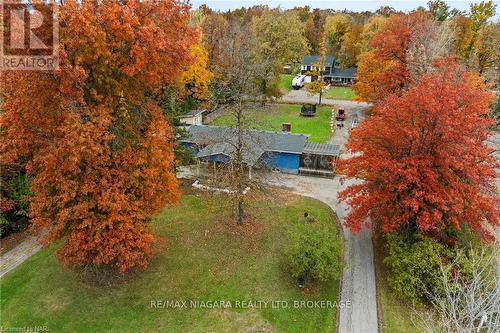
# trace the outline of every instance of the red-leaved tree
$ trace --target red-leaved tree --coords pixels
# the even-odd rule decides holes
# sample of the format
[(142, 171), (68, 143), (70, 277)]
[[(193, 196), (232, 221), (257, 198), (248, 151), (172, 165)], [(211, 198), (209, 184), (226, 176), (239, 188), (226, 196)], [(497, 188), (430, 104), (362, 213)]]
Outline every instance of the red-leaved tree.
[(483, 141), (489, 136), (488, 128), (492, 122), (487, 116), (494, 97), (489, 89), (484, 86), (479, 76), (458, 66), (451, 65), (432, 73), (423, 75), (419, 81), (399, 96), (394, 95), (374, 107), (372, 115), (353, 131), (347, 146), (354, 154), (349, 158), (340, 162), (340, 167), (348, 177), (354, 177), (364, 180), (359, 184), (350, 186), (340, 194), (340, 198), (348, 202), (353, 208), (346, 220), (348, 226), (354, 233), (361, 229), (369, 217), (386, 233), (408, 227), (439, 238), (447, 228), (459, 229), (466, 225), (483, 237), (488, 238), (492, 226), (499, 226), (499, 202), (495, 195), (494, 181), (496, 161)]
[(384, 23), (382, 30), (374, 35), (369, 42), (371, 49), (369, 52), (364, 53), (361, 57), (357, 75), (357, 81), (354, 86), (358, 99), (372, 102), (381, 100), (391, 94), (400, 92), (406, 89), (412, 81), (411, 73), (408, 67), (408, 52), (413, 45), (415, 39), (419, 39), (423, 33), (432, 24), (432, 18), (429, 13), (421, 11), (416, 11), (409, 14), (403, 14), (399, 13), (391, 15)]
[(179, 195), (178, 185), (171, 169), (173, 161), (173, 134), (156, 100), (162, 87), (173, 83), (184, 67), (191, 62), (190, 47), (196, 39), (195, 32), (189, 25), (189, 6), (174, 0), (150, 1), (81, 1), (70, 0), (63, 2), (59, 9), (60, 35), (60, 68), (53, 72), (18, 72), (4, 73), (2, 128), (1, 150), (3, 163), (22, 163), (31, 177), (31, 190), (34, 194), (31, 206), (32, 227), (36, 230), (45, 229), (49, 231), (46, 241), (52, 242), (65, 236), (65, 244), (57, 251), (62, 261), (70, 267), (92, 264), (97, 266), (110, 265), (122, 272), (135, 267), (144, 268), (154, 251), (155, 237), (146, 224), (151, 215), (157, 212), (167, 203), (177, 202)]

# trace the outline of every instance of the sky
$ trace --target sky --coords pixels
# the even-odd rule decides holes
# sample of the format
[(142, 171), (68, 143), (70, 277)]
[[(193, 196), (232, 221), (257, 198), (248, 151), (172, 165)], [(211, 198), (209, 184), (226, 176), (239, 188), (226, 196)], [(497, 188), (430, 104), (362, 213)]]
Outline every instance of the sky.
[[(420, 6), (427, 7), (427, 0), (420, 1), (418, 0), (403, 0), (395, 1), (391, 0), (379, 1), (375, 0), (371, 1), (363, 0), (278, 0), (269, 0), (265, 1), (257, 0), (191, 0), (194, 9), (205, 3), (211, 8), (225, 11), (229, 9), (233, 9), (243, 7), (250, 7), (254, 5), (262, 5), (266, 4), (271, 7), (281, 6), (283, 8), (292, 8), (298, 6), (303, 6), (307, 5), (313, 8), (329, 8), (337, 10), (347, 9), (353, 11), (373, 11), (383, 6), (389, 6), (395, 8), (396, 10), (409, 11)], [(457, 0), (459, 1), (445, 1), (450, 7), (468, 11), (471, 3), (477, 3), (482, 0), (468, 1)], [(494, 1), (497, 6), (497, 13), (496, 18), (499, 17), (500, 6), (498, 5), (500, 1)]]

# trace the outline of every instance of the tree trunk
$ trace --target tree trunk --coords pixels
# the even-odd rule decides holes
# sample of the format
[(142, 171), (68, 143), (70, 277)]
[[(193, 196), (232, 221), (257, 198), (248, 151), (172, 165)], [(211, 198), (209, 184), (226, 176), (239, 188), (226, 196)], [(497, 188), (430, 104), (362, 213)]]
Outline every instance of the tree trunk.
[(244, 222), (244, 203), (242, 198), (240, 197), (239, 196), (238, 203), (238, 210), (237, 223), (238, 225), (242, 225)]
[(321, 106), (322, 98), (322, 88), (321, 91), (319, 93), (319, 106)]

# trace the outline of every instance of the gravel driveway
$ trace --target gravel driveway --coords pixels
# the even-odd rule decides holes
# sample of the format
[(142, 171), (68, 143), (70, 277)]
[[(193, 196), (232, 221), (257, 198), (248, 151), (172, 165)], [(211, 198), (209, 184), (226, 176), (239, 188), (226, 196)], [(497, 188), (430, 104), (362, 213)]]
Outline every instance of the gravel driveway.
[[(303, 89), (298, 90), (291, 90), (286, 94), (279, 99), (275, 100), (279, 103), (304, 104), (317, 104), (319, 100), (318, 95), (312, 95)], [(339, 100), (324, 98), (322, 98), (322, 105), (327, 105), (331, 106), (336, 105), (346, 108), (365, 108), (369, 106), (369, 103), (359, 102), (355, 102), (347, 100)]]

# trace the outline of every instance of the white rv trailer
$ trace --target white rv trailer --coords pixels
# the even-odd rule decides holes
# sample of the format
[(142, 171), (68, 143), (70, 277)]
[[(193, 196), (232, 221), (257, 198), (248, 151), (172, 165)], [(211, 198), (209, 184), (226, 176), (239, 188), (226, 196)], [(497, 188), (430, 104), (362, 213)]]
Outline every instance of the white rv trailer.
[(310, 77), (309, 77), (305, 75), (300, 75), (300, 74), (293, 78), (292, 83), (292, 88), (296, 90), (297, 90), (303, 87), (305, 83), (310, 82), (311, 82)]

